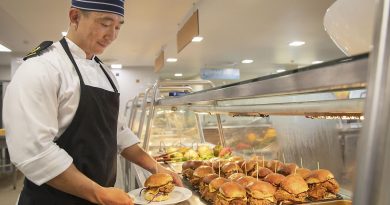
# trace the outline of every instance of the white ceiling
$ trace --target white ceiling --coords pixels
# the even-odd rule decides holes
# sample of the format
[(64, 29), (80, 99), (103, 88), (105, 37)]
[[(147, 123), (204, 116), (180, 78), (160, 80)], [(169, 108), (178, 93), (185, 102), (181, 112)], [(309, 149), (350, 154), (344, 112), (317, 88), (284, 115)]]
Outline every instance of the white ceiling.
[[(295, 67), (299, 65), (307, 65), (316, 60), (329, 60), (345, 56), (331, 40), (325, 31), (323, 25), (323, 18), (327, 8), (336, 0), (126, 0), (125, 23), (120, 32), (119, 38), (109, 47), (101, 57), (107, 64), (114, 63), (122, 63), (126, 67), (152, 67), (161, 47), (165, 52), (165, 57), (178, 57), (178, 63), (166, 63), (160, 73), (160, 77), (174, 79), (173, 74), (180, 71), (184, 74), (183, 78), (190, 78), (198, 76), (200, 68), (212, 68), (235, 67), (241, 70), (241, 80), (269, 74), (281, 67)], [(0, 43), (12, 49), (13, 53), (0, 53), (0, 65), (9, 65), (11, 56), (22, 56), (41, 42), (45, 40), (57, 40), (61, 38), (60, 31), (66, 31), (68, 24), (67, 15), (71, 0), (0, 0)], [(176, 50), (176, 34), (180, 26), (195, 9), (199, 9), (200, 35), (205, 38), (201, 43), (191, 43), (178, 54)], [(288, 43), (295, 40), (301, 40), (307, 43), (301, 47), (289, 47)], [(240, 61), (246, 58), (252, 59), (256, 62), (250, 64), (241, 64)]]

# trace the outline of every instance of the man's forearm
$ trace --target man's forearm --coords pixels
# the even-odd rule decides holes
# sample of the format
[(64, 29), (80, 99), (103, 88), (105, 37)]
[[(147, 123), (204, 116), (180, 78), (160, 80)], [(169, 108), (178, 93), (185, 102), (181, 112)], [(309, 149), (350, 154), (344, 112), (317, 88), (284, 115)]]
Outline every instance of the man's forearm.
[(47, 182), (47, 184), (59, 190), (79, 197), (87, 200), (93, 203), (98, 203), (95, 192), (100, 186), (86, 176), (82, 173), (72, 164), (71, 166), (62, 173), (51, 180)]
[(123, 150), (121, 154), (124, 158), (138, 165), (152, 173), (156, 173), (158, 170), (156, 170), (156, 165), (158, 169), (162, 168), (160, 167), (161, 165), (140, 147), (136, 144), (129, 147)]
[(131, 146), (123, 150), (121, 154), (124, 158), (138, 165), (147, 170), (153, 174), (159, 172), (170, 174), (173, 178), (174, 179), (174, 183), (178, 186), (183, 186), (180, 176), (172, 171), (165, 168), (161, 165), (152, 157), (136, 144), (136, 145)]

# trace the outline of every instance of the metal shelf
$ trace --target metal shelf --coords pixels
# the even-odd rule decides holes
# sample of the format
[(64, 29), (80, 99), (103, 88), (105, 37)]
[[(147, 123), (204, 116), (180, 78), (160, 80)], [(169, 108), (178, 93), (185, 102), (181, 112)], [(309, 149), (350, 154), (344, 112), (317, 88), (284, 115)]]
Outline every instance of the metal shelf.
[(184, 96), (167, 98), (158, 100), (156, 106), (167, 106), (189, 104), (196, 102), (213, 101), (234, 99), (247, 98), (258, 96), (270, 96), (292, 94), (342, 90), (347, 89), (357, 89), (366, 87), (368, 62), (368, 53), (335, 60), (294, 70), (287, 71), (282, 73), (257, 78), (232, 84), (205, 90), (188, 94)]

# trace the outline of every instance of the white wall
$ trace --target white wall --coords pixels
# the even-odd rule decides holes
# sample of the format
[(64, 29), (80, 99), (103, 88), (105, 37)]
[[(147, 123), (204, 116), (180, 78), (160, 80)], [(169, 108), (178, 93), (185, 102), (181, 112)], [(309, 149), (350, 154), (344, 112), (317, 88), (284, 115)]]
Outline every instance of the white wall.
[[(132, 99), (141, 92), (143, 92), (150, 86), (158, 79), (158, 75), (153, 71), (154, 67), (140, 67), (136, 68), (132, 68), (114, 69), (111, 71), (115, 74), (119, 74), (119, 76), (116, 76), (120, 89), (120, 104), (121, 102), (120, 111), (120, 115), (123, 115), (126, 104), (128, 100)], [(137, 79), (139, 82), (137, 83)]]
[(11, 78), (11, 68), (8, 66), (0, 66), (0, 81), (9, 81)]

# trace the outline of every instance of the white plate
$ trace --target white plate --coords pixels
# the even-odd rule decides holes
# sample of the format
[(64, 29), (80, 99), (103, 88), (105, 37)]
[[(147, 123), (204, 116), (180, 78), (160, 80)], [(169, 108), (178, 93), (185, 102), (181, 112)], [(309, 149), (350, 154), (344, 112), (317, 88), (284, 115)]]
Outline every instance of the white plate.
[(179, 187), (175, 186), (174, 190), (170, 193), (169, 198), (168, 200), (159, 202), (150, 202), (149, 204), (149, 201), (145, 200), (143, 196), (144, 192), (143, 191), (141, 195), (139, 194), (142, 188), (136, 189), (129, 192), (129, 195), (134, 199), (134, 203), (144, 205), (142, 204), (157, 205), (162, 205), (175, 204), (184, 201), (188, 199), (192, 196), (192, 194), (191, 190), (188, 189), (183, 187)]

